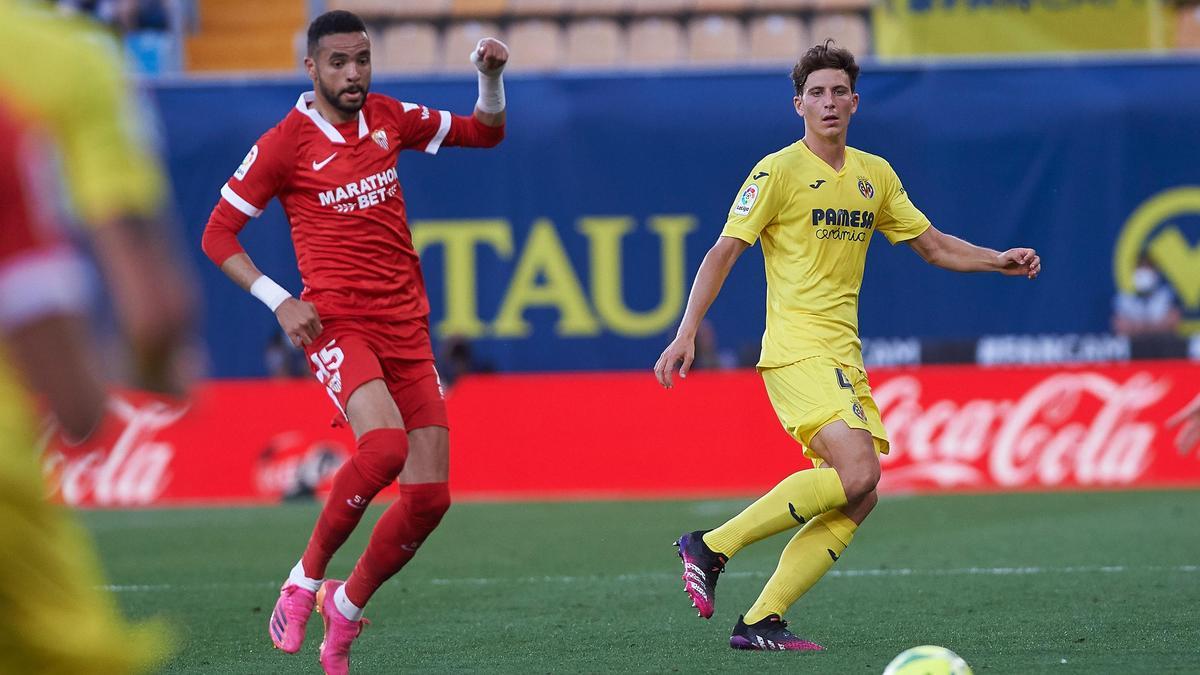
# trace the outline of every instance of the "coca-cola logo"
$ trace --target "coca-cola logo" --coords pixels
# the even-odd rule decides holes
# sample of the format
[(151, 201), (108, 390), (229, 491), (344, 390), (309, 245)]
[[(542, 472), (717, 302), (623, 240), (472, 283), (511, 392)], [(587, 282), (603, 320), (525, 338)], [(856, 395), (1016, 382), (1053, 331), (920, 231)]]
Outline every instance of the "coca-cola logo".
[(108, 416), (98, 433), (78, 446), (68, 446), (58, 435), (56, 425), (51, 424), (45, 440), (43, 467), (46, 475), (50, 478), (52, 490), (60, 494), (63, 501), (69, 505), (132, 506), (152, 504), (162, 495), (171, 479), (170, 466), (177, 452), (171, 443), (158, 440), (157, 435), (185, 415), (189, 406), (178, 406), (155, 400), (138, 404), (114, 394), (108, 401)]
[(1055, 374), (1027, 389), (1017, 399), (922, 400), (922, 382), (915, 376), (897, 376), (875, 388), (873, 394), (891, 438), (891, 452), (880, 460), (887, 467), (882, 480), (884, 489), (901, 489), (924, 486), (965, 487), (994, 485), (999, 487), (1076, 485), (1085, 486), (1113, 486), (1134, 483), (1152, 463), (1156, 425), (1137, 416), (1163, 398), (1170, 389), (1170, 382), (1142, 372), (1122, 382), (1093, 371)]

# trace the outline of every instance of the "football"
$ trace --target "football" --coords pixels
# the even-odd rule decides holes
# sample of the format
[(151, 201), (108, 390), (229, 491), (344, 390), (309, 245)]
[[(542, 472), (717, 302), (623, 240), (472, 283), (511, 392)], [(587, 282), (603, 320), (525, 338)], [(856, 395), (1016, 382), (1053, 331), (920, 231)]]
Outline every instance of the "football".
[(956, 654), (948, 649), (939, 646), (923, 645), (906, 650), (894, 658), (884, 670), (883, 675), (972, 675), (972, 670), (966, 662)]

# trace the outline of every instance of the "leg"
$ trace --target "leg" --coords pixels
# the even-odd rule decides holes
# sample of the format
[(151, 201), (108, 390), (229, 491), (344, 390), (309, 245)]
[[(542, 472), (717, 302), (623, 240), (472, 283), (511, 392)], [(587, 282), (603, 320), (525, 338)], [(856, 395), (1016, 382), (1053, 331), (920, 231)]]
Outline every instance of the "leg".
[(430, 362), (421, 362), (404, 368), (405, 381), (395, 387), (394, 395), (410, 419), (412, 428), (408, 435), (410, 447), (408, 460), (400, 477), (400, 497), (385, 512), (376, 525), (366, 551), (347, 580), (345, 591), (352, 604), (362, 607), (379, 587), (411, 560), (419, 547), (440, 522), (450, 505), (450, 495), (448, 487), (449, 463), (449, 438), (444, 405), (436, 374)]
[(874, 488), (879, 478), (879, 463), (874, 441), (869, 432), (851, 428), (840, 420), (824, 427), (813, 439), (812, 448), (824, 462), (838, 472), (847, 495), (853, 497), (847, 504), (819, 515), (809, 521), (785, 547), (776, 570), (745, 617), (746, 624), (753, 624), (774, 615), (781, 616), (829, 570), (850, 543), (857, 528), (875, 506), (878, 498)]
[(356, 453), (335, 474), (329, 496), (302, 559), (304, 576), (316, 580), (323, 578), (327, 564), (360, 521), (367, 506), (377, 493), (393, 481), (404, 467), (409, 450), (402, 417), (382, 379), (374, 379), (360, 386), (351, 395), (345, 410), (358, 441)]

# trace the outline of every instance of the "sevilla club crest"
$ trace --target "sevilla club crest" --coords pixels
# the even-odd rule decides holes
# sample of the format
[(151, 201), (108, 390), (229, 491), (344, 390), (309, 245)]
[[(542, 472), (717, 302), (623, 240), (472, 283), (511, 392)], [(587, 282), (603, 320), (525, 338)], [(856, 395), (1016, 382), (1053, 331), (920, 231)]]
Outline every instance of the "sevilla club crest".
[[(382, 149), (387, 150), (389, 149), (389, 144), (386, 131), (382, 129), (377, 129), (372, 134), (372, 138)], [(860, 183), (860, 190), (861, 188), (861, 181)]]

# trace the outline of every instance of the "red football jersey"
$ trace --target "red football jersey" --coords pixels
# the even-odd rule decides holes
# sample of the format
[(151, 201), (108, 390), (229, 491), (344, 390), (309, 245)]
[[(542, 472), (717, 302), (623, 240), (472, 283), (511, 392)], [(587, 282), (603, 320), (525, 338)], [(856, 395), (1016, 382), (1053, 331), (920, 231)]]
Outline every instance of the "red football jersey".
[(248, 218), (258, 216), (272, 197), (278, 197), (288, 219), (304, 289), (301, 298), (314, 304), (320, 316), (365, 315), (402, 319), (426, 315), (429, 308), (419, 262), (406, 221), (405, 203), (395, 167), (400, 150), (413, 149), (435, 154), (443, 145), (492, 147), (503, 137), (503, 129), (487, 127), (473, 117), (461, 116), (371, 93), (356, 119), (340, 125), (329, 124), (313, 106), (314, 92), (305, 92), (282, 122), (259, 138), (230, 180), (221, 189), (222, 201), (238, 211), (232, 217), (222, 213), (222, 202), (214, 212), (205, 234), (204, 249), (217, 265), (242, 250), (235, 237)]
[(4, 200), (0, 213), (0, 328), (9, 330), (49, 314), (80, 314), (85, 311), (87, 298), (83, 263), (70, 245), (60, 225), (64, 193), (48, 148), (31, 128), (0, 109), (0, 175), (0, 194)]

